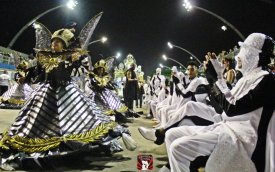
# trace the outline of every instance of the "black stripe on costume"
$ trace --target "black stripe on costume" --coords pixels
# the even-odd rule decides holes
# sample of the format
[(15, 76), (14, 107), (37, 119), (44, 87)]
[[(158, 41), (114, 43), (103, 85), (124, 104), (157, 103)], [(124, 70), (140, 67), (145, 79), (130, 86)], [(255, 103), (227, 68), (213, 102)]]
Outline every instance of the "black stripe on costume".
[[(35, 125), (40, 126), (35, 128), (41, 128), (41, 126), (45, 126), (42, 128), (45, 128), (41, 131), (43, 131), (42, 133), (46, 134), (45, 131), (45, 129), (47, 129), (51, 131), (53, 132), (51, 133), (55, 133), (58, 136), (60, 136), (60, 133), (54, 130), (50, 127), (49, 128), (48, 124), (55, 124), (51, 122), (51, 121), (43, 119), (42, 118), (41, 116), (44, 116), (42, 115), (37, 115), (37, 117), (34, 117), (31, 113), (27, 116), (30, 117), (36, 120), (35, 121), (33, 124), (30, 120), (28, 120), (31, 125), (32, 123), (32, 126), (37, 126)], [(36, 113), (34, 110), (31, 110), (31, 112)], [(46, 121), (47, 122), (42, 122), (42, 120)], [(49, 136), (48, 132), (47, 135)], [(37, 137), (39, 137), (38, 134)], [(58, 126), (57, 128), (59, 128)]]
[[(63, 125), (65, 127), (61, 127), (65, 129), (62, 129), (66, 132), (71, 129), (74, 125), (78, 125), (76, 124), (77, 122), (85, 112), (88, 108), (88, 106), (86, 106), (86, 108), (84, 103), (78, 110), (79, 112), (79, 110), (84, 108), (86, 110), (84, 112), (79, 115), (77, 113), (71, 114), (69, 115), (71, 115), (70, 120), (71, 121), (72, 121), (72, 117), (75, 117), (77, 115), (78, 116), (77, 119), (76, 119), (72, 122), (70, 126), (66, 127), (68, 128), (66, 130), (65, 128), (68, 123), (68, 122)], [(90, 114), (86, 114), (86, 119), (89, 115)]]
[[(94, 115), (86, 124), (80, 131), (80, 133), (84, 132), (84, 129), (88, 128), (87, 129), (87, 131), (90, 131), (95, 123), (99, 120), (97, 118), (96, 120)], [(88, 125), (92, 125), (89, 127), (87, 127)], [(93, 123), (91, 122), (94, 121)]]
[[(61, 121), (65, 120), (63, 119), (67, 117), (68, 113), (64, 114), (59, 114), (63, 116), (61, 120), (59, 121)], [(66, 120), (69, 121), (73, 118), (75, 114), (74, 114), (69, 117), (70, 118)], [(62, 128), (66, 127), (64, 126), (67, 125), (67, 122), (65, 123), (60, 127)], [(79, 109), (82, 109), (80, 108), (84, 107), (85, 104), (83, 103)], [(71, 109), (74, 108), (72, 105)], [(80, 102), (80, 101), (79, 100), (79, 102)], [(64, 130), (65, 130), (65, 129), (64, 128)]]
[[(72, 130), (72, 134), (73, 133), (78, 129), (80, 128), (78, 127), (82, 126), (80, 125), (84, 123), (83, 122), (87, 119), (84, 119), (86, 118), (82, 119), (78, 125)], [(85, 110), (85, 111), (90, 107), (87, 106)], [(90, 118), (94, 119), (94, 117), (92, 117)], [(89, 114), (86, 115), (89, 116)], [(82, 113), (81, 115), (83, 115)], [(81, 130), (82, 130), (82, 129), (81, 128)]]
[[(66, 111), (70, 111), (69, 112), (76, 107), (72, 106), (65, 106), (60, 112), (59, 110), (60, 117), (60, 121), (64, 120), (64, 119), (67, 115), (68, 113), (63, 112)], [(77, 104), (82, 103), (83, 105), (80, 107), (84, 106), (84, 103), (82, 101), (80, 97), (79, 100), (76, 102), (74, 103)], [(76, 98), (75, 100), (77, 100)], [(68, 109), (69, 107), (69, 110)]]

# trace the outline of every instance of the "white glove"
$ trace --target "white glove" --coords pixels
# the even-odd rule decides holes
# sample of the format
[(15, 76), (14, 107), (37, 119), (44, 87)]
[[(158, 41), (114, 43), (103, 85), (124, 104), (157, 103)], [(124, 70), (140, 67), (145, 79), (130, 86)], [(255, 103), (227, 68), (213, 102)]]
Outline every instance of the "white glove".
[(223, 73), (225, 69), (225, 68), (224, 64), (216, 59), (210, 59), (211, 62), (217, 74), (218, 79), (222, 79), (223, 77)]
[(216, 124), (217, 123), (223, 120), (221, 116), (221, 114), (216, 114), (213, 116), (213, 120)]

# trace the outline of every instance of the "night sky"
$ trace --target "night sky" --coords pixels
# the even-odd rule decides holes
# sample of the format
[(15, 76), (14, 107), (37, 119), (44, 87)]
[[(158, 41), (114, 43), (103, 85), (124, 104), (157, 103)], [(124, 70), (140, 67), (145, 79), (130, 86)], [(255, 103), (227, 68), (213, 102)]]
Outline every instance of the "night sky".
[[(186, 12), (182, 5), (182, 0), (78, 0), (78, 5), (73, 11), (63, 8), (50, 13), (38, 20), (49, 28), (52, 32), (63, 27), (70, 21), (76, 21), (78, 24), (78, 33), (88, 20), (103, 10), (104, 14), (93, 35), (91, 40), (96, 40), (106, 35), (109, 39), (107, 44), (96, 43), (92, 45), (88, 48), (95, 62), (102, 56), (106, 57), (115, 55), (118, 50), (124, 58), (128, 53), (132, 53), (136, 59), (138, 64), (142, 65), (146, 74), (148, 74), (157, 67), (160, 62), (166, 65), (175, 65), (171, 62), (165, 62), (161, 59), (161, 55), (165, 53), (170, 57), (178, 60), (184, 64), (188, 61), (189, 55), (182, 51), (177, 49), (170, 50), (167, 46), (167, 40), (192, 52), (202, 60), (206, 52), (213, 51), (218, 53), (224, 50), (228, 50), (241, 41), (237, 34), (229, 28), (225, 33), (220, 28), (223, 24), (222, 22), (210, 15), (198, 10), (194, 10), (190, 12)], [(216, 13), (230, 22), (246, 36), (253, 32), (261, 32), (275, 38), (275, 5), (274, 1), (268, 0), (190, 0), (192, 3)], [(0, 15), (1, 26), (0, 31), (0, 45), (6, 47), (11, 39), (20, 29), (24, 25), (37, 15), (49, 9), (66, 2), (67, 1), (49, 0), (1, 0)], [(30, 27), (18, 39), (13, 48), (14, 49), (28, 54), (33, 52), (35, 41), (34, 29)]]

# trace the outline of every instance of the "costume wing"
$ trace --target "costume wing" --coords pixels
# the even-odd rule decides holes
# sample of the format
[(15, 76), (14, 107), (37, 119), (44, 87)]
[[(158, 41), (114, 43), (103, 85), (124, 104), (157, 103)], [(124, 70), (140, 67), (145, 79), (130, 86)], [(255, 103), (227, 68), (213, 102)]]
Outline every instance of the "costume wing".
[(18, 53), (14, 52), (15, 53), (11, 53), (11, 56), (14, 60), (14, 64), (16, 68), (20, 63), (22, 61), (22, 57), (20, 57), (20, 55)]
[(114, 71), (114, 58), (110, 57), (105, 59), (106, 65), (106, 69), (107, 71), (106, 72), (110, 74), (111, 73)]
[(81, 31), (78, 37), (81, 48), (85, 50), (87, 49), (89, 42), (90, 39), (100, 19), (103, 13), (104, 12), (100, 12), (100, 13), (93, 17), (84, 27)]
[(34, 27), (35, 28), (36, 40), (35, 51), (40, 50), (49, 50), (51, 46), (51, 35), (52, 35), (50, 31), (42, 24), (38, 22), (35, 22)]

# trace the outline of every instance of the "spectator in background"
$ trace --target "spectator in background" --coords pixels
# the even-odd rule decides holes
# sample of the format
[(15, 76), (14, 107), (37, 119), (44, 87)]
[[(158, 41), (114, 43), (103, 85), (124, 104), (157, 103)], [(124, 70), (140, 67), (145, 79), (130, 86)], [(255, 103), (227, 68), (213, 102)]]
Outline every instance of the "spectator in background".
[(7, 70), (4, 70), (3, 74), (0, 75), (0, 96), (5, 92), (8, 90), (9, 86), (11, 86), (11, 78), (8, 74)]
[[(145, 93), (143, 85), (143, 83), (141, 80), (138, 85), (138, 93), (137, 91), (138, 95), (137, 93), (136, 107), (138, 108), (138, 107), (142, 108), (143, 98), (144, 93)], [(138, 105), (139, 103), (139, 107)]]
[(225, 57), (223, 61), (224, 65), (225, 65), (225, 69), (223, 73), (225, 80), (226, 78), (227, 83), (231, 84), (234, 83), (235, 78), (235, 74), (233, 62), (233, 59), (229, 57)]
[(133, 110), (133, 101), (136, 100), (137, 100), (137, 93), (138, 85), (137, 78), (136, 74), (134, 70), (136, 65), (133, 62), (130, 67), (126, 72), (126, 79), (125, 90), (124, 94), (125, 102), (126, 106), (130, 109)]

